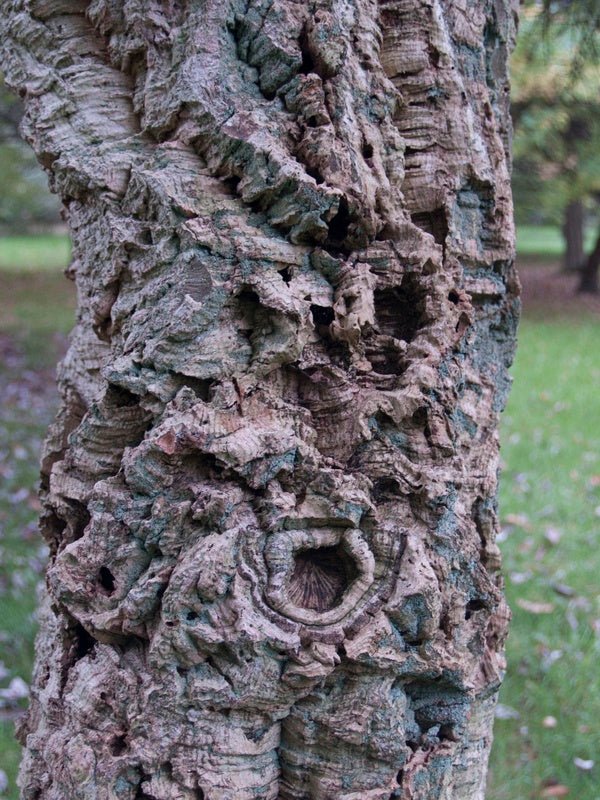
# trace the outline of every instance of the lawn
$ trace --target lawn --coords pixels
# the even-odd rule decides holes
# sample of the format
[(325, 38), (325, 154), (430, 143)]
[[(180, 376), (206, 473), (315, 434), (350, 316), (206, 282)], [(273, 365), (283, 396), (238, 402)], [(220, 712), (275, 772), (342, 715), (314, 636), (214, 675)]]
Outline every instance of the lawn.
[[(529, 226), (525, 225), (517, 227), (517, 250), (520, 256), (551, 257), (561, 257), (564, 250), (564, 240), (560, 229), (551, 225)], [(595, 241), (596, 231), (588, 227), (585, 233), (585, 248), (588, 253), (593, 246)]]
[[(576, 800), (598, 800), (600, 737), (600, 606), (598, 594), (600, 498), (600, 325), (593, 319), (543, 321), (524, 319), (521, 326), (519, 350), (513, 371), (514, 385), (502, 427), (502, 470), (500, 504), (503, 527), (501, 537), (508, 599), (514, 614), (507, 649), (509, 667), (500, 698), (509, 719), (497, 719), (488, 800), (515, 800), (542, 797), (551, 784), (566, 786)], [(596, 758), (596, 765), (589, 771), (577, 767), (574, 760), (589, 761)]]
[[(521, 800), (565, 795), (578, 800), (598, 800), (600, 737), (600, 608), (597, 588), (600, 503), (600, 326), (592, 312), (544, 315), (526, 312), (520, 331), (520, 344), (513, 372), (514, 386), (502, 426), (501, 537), (508, 596), (514, 615), (508, 646), (509, 667), (501, 696), (501, 712), (496, 724), (488, 800)], [(8, 674), (0, 670), (0, 693), (16, 675), (28, 682), (33, 649), (35, 590), (40, 581), (45, 551), (36, 534), (37, 501), (35, 495), (39, 446), (56, 400), (52, 382), (53, 362), (62, 349), (73, 318), (74, 288), (59, 274), (69, 253), (63, 238), (28, 244), (25, 255), (14, 250), (14, 241), (0, 240), (0, 293), (4, 300), (0, 315), (0, 399), (3, 409), (0, 433), (0, 657)], [(19, 752), (13, 737), (12, 711), (0, 707), (0, 768), (8, 775), (10, 787), (3, 797), (18, 800), (14, 782)], [(595, 758), (597, 764), (590, 770), (581, 768)]]
[(27, 272), (47, 271), (55, 273), (59, 270), (64, 269), (68, 262), (70, 254), (70, 243), (68, 237), (63, 234), (46, 234), (33, 236), (5, 236), (0, 238), (0, 270)]

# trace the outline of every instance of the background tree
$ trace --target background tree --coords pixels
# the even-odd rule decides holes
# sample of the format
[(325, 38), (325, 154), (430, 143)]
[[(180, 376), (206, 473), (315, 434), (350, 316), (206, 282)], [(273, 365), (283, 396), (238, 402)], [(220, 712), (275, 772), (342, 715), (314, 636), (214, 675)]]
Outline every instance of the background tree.
[(565, 268), (582, 270), (581, 289), (587, 285), (583, 231), (586, 214), (597, 216), (597, 199), (600, 188), (600, 63), (593, 47), (596, 34), (592, 23), (592, 32), (587, 32), (582, 44), (581, 18), (568, 3), (560, 12), (553, 8), (546, 17), (539, 6), (530, 6), (524, 17), (518, 44), (512, 62), (513, 88), (513, 118), (515, 122), (514, 179), (517, 219), (525, 223), (544, 220), (560, 223), (565, 237)]
[(103, 798), (172, 800), (278, 798), (357, 800), (482, 799), (496, 693), (502, 675), (507, 613), (502, 596), (496, 533), (497, 421), (506, 397), (518, 305), (509, 178), (507, 57), (514, 33), (514, 11), (506, 1), (464, 2), (236, 2), (18, 0), (0, 18), (6, 75), (26, 101), (25, 131), (63, 202), (71, 231), (79, 302), (78, 321), (59, 378), (64, 403), (46, 444), (42, 465), (43, 531), (51, 549), (31, 708), (20, 732), (27, 749), (20, 779), (25, 800)]

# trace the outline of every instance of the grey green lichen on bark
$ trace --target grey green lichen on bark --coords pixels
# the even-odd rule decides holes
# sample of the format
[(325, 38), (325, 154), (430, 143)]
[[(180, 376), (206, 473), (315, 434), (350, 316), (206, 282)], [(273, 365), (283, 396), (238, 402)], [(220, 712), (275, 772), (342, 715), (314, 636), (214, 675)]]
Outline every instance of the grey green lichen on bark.
[(72, 237), (79, 306), (77, 323), (59, 375), (63, 403), (43, 455), (43, 531), (51, 549), (31, 708), (20, 733), (26, 746), (20, 781), (24, 800), (195, 799), (470, 800), (483, 797), (495, 696), (501, 679), (507, 619), (496, 548), (497, 424), (507, 393), (518, 305), (510, 192), (507, 58), (515, 27), (510, 0), (220, 0), (91, 0), (14, 0), (0, 18), (4, 70), (26, 103), (25, 133), (61, 196)]

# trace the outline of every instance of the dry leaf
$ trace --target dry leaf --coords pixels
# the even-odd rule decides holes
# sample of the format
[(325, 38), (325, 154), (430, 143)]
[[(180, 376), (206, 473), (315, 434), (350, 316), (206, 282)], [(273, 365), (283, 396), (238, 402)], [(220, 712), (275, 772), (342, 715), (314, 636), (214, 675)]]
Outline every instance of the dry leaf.
[(544, 728), (553, 728), (557, 727), (557, 719), (553, 716), (550, 715), (545, 717), (544, 718), (542, 723)]
[(545, 787), (541, 792), (540, 795), (541, 798), (546, 798), (565, 797), (570, 793), (570, 789), (565, 785), (559, 784), (556, 784)]
[(582, 771), (587, 771), (591, 770), (594, 766), (594, 761), (590, 759), (588, 760), (575, 757), (573, 760), (574, 765), (579, 769), (584, 770)]
[(548, 614), (554, 612), (554, 604), (543, 602), (530, 601), (523, 599), (517, 599), (517, 605), (524, 610), (530, 613), (537, 614)]
[(495, 715), (496, 719), (506, 720), (509, 719), (520, 719), (520, 713), (515, 709), (509, 706), (499, 703), (498, 703), (495, 710)]
[(516, 526), (521, 528), (525, 530), (531, 530), (531, 525), (529, 519), (526, 515), (522, 514), (509, 514), (505, 517), (504, 522), (506, 524)]
[(562, 531), (555, 527), (549, 526), (545, 532), (544, 537), (547, 542), (552, 545), (556, 545), (560, 542), (562, 535)]
[(553, 591), (560, 595), (564, 597), (572, 597), (576, 594), (574, 589), (568, 585), (563, 583), (556, 583), (552, 585)]

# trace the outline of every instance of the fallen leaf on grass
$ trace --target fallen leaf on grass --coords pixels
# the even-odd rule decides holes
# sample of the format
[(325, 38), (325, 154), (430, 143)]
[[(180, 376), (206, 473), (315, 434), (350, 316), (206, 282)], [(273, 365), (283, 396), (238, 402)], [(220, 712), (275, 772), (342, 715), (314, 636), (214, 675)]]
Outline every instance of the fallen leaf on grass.
[(495, 715), (496, 719), (506, 720), (509, 719), (520, 719), (520, 713), (515, 709), (509, 706), (499, 703), (498, 703), (495, 710)]
[(512, 572), (508, 575), (513, 584), (519, 585), (525, 583), (533, 577), (533, 573), (529, 570), (523, 572)]
[(540, 798), (546, 798), (565, 797), (570, 793), (570, 789), (565, 785), (559, 784), (555, 784), (543, 788), (540, 794)]
[(18, 703), (18, 701), (25, 699), (29, 696), (29, 687), (21, 677), (17, 676), (10, 681), (9, 687), (0, 690), (0, 707), (10, 707)]
[(555, 527), (549, 526), (545, 532), (544, 537), (547, 542), (552, 545), (556, 545), (560, 542), (562, 535), (562, 531)]
[(522, 554), (526, 554), (530, 552), (533, 548), (535, 544), (534, 538), (528, 537), (518, 546), (518, 552)]
[(554, 604), (550, 603), (531, 601), (519, 598), (517, 601), (517, 605), (524, 610), (530, 613), (537, 614), (551, 614), (554, 610)]
[(576, 757), (573, 760), (574, 765), (579, 769), (585, 771), (590, 771), (594, 766), (595, 761), (591, 759), (587, 760)]
[(556, 728), (558, 723), (557, 724), (557, 719), (553, 716), (550, 715), (543, 718), (543, 727), (550, 729), (552, 728)]
[(522, 514), (508, 514), (504, 519), (504, 523), (510, 525), (516, 526), (521, 528), (525, 530), (531, 530), (531, 525), (529, 519), (526, 515)]
[(551, 585), (554, 592), (564, 597), (573, 597), (576, 593), (574, 589), (568, 585), (563, 583), (556, 583)]
[(33, 495), (28, 498), (27, 504), (30, 509), (34, 511), (39, 512), (43, 509), (42, 508), (39, 498), (35, 495)]

